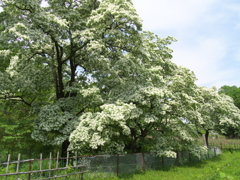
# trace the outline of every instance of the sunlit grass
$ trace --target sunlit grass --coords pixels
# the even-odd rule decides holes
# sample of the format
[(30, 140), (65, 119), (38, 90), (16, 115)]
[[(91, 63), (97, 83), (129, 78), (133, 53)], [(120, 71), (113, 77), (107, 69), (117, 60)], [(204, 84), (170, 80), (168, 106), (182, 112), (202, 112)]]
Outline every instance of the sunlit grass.
[(240, 172), (238, 169), (238, 164), (240, 163), (240, 159), (237, 159), (240, 157), (240, 151), (235, 149), (232, 153), (228, 150), (224, 150), (222, 155), (215, 157), (211, 159), (205, 160), (195, 163), (191, 163), (187, 165), (179, 166), (167, 167), (163, 169), (156, 171), (150, 170), (152, 171), (141, 172), (133, 174), (125, 175), (121, 175), (117, 177), (113, 175), (108, 176), (108, 174), (99, 174), (89, 173), (84, 175), (85, 179), (104, 180), (120, 180), (124, 179), (139, 180), (148, 180), (146, 179), (155, 180), (205, 180), (210, 179), (208, 180), (227, 179), (231, 179), (232, 175), (236, 180)]

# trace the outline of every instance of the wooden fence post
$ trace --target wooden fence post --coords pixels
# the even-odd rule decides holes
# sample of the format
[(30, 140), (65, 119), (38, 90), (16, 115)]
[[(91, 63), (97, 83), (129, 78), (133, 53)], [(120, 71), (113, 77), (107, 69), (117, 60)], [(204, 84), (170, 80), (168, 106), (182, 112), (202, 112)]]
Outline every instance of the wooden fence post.
[[(77, 151), (75, 151), (75, 155), (74, 159), (75, 159), (73, 163), (73, 167), (74, 165), (76, 168), (77, 164)], [(76, 180), (77, 179), (77, 175), (75, 175)], [(81, 170), (83, 168), (80, 168), (80, 172)], [(83, 177), (80, 178), (83, 179)]]
[[(81, 163), (84, 167), (84, 160), (85, 160), (83, 156), (81, 159)], [(81, 176), (81, 179), (83, 179), (83, 173)]]
[(75, 151), (75, 161), (73, 165), (76, 166), (77, 166), (77, 151)]
[(67, 153), (66, 166), (67, 167), (68, 167), (69, 157), (69, 150)]
[(59, 161), (58, 163), (59, 157), (59, 150), (57, 153), (57, 158), (55, 166), (57, 170), (58, 166)]
[[(52, 157), (52, 153), (50, 152), (49, 165), (49, 170), (51, 170)], [(49, 177), (51, 177), (51, 171), (47, 171), (49, 172)]]
[[(16, 172), (17, 174), (19, 171), (20, 158), (21, 154), (19, 152), (18, 157), (17, 165)], [(17, 175), (17, 180), (18, 178), (18, 173)]]
[(40, 168), (39, 166), (40, 170), (40, 180), (42, 177), (42, 153), (40, 153)]
[(30, 159), (29, 162), (29, 167), (28, 180), (32, 179), (31, 178), (31, 174), (30, 171), (32, 171), (32, 159)]
[[(8, 173), (9, 168), (10, 156), (12, 155), (8, 154), (7, 162), (6, 173), (7, 175)], [(8, 176), (6, 176), (6, 180), (8, 179)]]
[[(57, 153), (57, 158), (55, 162), (55, 168), (58, 169), (58, 165), (59, 161), (58, 163), (59, 157), (59, 150)], [(58, 173), (58, 171), (53, 172), (55, 173), (56, 176)]]

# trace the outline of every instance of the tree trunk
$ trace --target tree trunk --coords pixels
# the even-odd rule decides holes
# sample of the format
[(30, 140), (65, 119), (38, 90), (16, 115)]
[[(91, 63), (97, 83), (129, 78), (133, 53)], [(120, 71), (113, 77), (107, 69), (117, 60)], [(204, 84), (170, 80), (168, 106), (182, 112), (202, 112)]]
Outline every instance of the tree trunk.
[(209, 138), (209, 131), (207, 130), (205, 134), (205, 139), (207, 148), (209, 145), (209, 140), (208, 142)]
[(207, 148), (209, 145), (208, 139), (209, 137), (209, 130), (206, 130), (205, 134), (202, 134), (204, 143), (204, 144)]
[(69, 140), (65, 140), (62, 144), (62, 149), (61, 156), (63, 157), (67, 157), (67, 150), (70, 143)]

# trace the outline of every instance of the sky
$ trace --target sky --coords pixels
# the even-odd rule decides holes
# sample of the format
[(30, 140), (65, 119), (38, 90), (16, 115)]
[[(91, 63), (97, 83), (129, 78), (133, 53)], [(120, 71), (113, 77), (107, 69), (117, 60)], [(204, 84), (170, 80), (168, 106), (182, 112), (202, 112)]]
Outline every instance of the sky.
[(169, 36), (176, 38), (178, 41), (173, 43), (170, 47), (174, 52), (172, 61), (178, 65), (185, 67), (193, 71), (198, 79), (196, 82), (197, 86), (215, 87), (219, 88), (224, 85), (234, 86), (235, 85), (240, 87), (240, 0), (132, 0), (135, 7), (139, 15), (143, 21), (143, 30), (153, 32), (162, 38)]

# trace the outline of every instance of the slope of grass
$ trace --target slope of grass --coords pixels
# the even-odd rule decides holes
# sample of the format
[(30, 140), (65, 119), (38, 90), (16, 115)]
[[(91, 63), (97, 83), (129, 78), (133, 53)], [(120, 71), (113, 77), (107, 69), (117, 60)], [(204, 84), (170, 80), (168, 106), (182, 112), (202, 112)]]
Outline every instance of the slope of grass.
[(208, 180), (227, 179), (240, 179), (237, 175), (240, 175), (240, 171), (238, 169), (238, 165), (240, 162), (240, 151), (238, 150), (231, 151), (227, 150), (224, 150), (222, 155), (215, 157), (211, 159), (205, 160), (199, 162), (181, 166), (175, 166), (167, 168), (162, 169), (158, 171), (152, 171), (140, 172), (136, 174), (128, 175), (121, 175), (119, 178), (113, 175), (88, 173), (89, 174), (84, 175), (86, 179), (103, 180), (120, 180), (124, 179), (139, 180), (144, 180), (148, 179), (155, 180), (184, 180), (205, 180), (210, 179)]
[(218, 169), (218, 173), (213, 176), (211, 180), (225, 179), (232, 180), (230, 179), (235, 180), (240, 180), (240, 172), (239, 168), (240, 160), (240, 156), (238, 156), (238, 157), (234, 159), (231, 163), (227, 164), (225, 167)]

